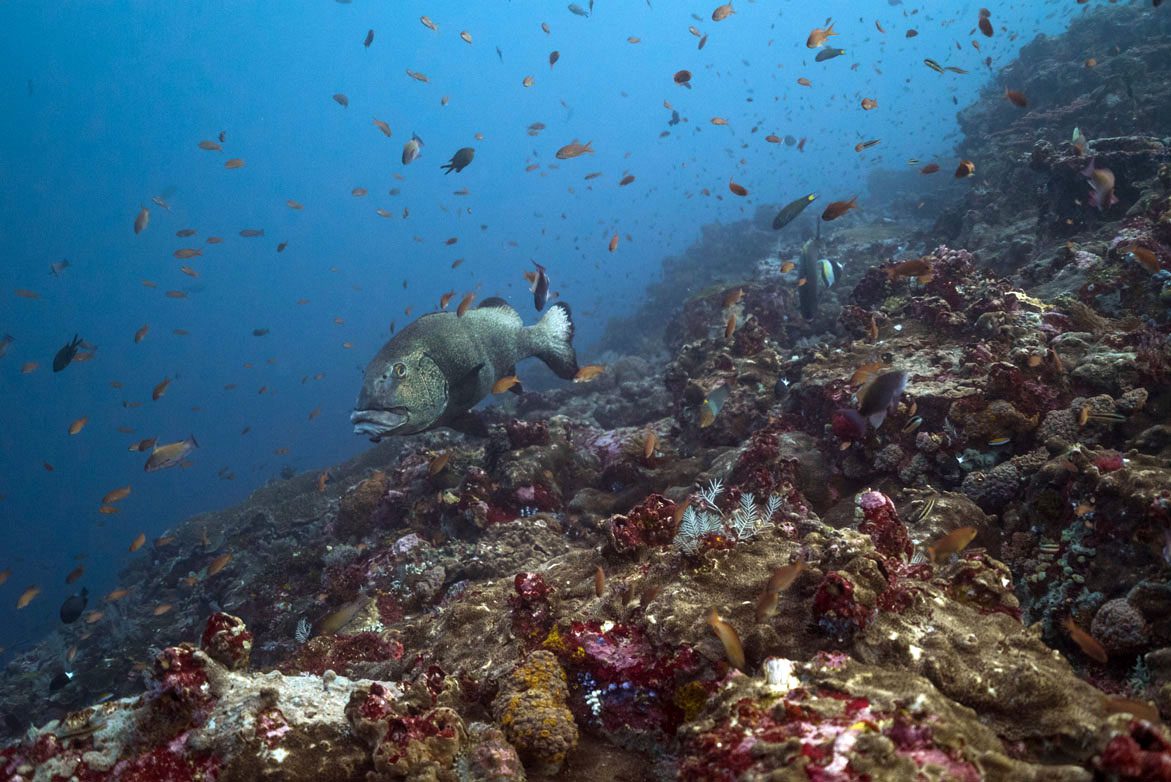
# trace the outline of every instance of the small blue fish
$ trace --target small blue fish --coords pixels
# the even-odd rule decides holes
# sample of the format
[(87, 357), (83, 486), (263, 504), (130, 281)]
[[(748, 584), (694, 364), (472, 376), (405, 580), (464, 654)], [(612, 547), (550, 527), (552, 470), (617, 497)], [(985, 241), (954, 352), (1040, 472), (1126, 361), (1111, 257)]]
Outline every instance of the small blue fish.
[(568, 5), (568, 10), (572, 13), (576, 15), (588, 18), (589, 12), (576, 3), (572, 3)]
[(845, 54), (845, 49), (822, 48), (815, 57), (815, 62), (823, 62)]

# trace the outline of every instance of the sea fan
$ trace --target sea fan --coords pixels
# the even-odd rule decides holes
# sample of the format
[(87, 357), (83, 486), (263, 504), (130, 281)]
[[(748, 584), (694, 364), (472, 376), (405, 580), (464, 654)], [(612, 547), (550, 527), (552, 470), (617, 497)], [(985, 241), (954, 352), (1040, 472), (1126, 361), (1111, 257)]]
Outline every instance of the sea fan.
[(697, 511), (693, 504), (685, 510), (681, 518), (679, 529), (673, 541), (676, 547), (687, 554), (695, 554), (698, 550), (701, 538), (708, 533), (720, 531), (722, 527), (722, 520), (718, 515), (704, 511)]
[(717, 499), (723, 491), (723, 483), (718, 479), (712, 479), (707, 488), (700, 491), (700, 497), (702, 501), (710, 507), (715, 508)]

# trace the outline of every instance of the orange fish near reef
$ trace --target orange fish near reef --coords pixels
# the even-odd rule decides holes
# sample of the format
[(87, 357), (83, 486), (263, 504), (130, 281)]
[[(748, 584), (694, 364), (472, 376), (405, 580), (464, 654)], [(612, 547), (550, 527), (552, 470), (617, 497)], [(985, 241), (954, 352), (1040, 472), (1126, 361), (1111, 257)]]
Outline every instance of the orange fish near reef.
[(578, 383), (591, 381), (601, 375), (605, 370), (604, 366), (595, 364), (591, 364), (580, 367), (574, 377), (573, 382)]
[(497, 380), (492, 387), (492, 394), (501, 394), (511, 390), (519, 384), (519, 379), (514, 375), (508, 375)]
[(145, 544), (146, 540), (145, 533), (140, 532), (131, 543), (128, 550), (131, 553), (135, 552), (141, 548)]
[(922, 284), (930, 282), (933, 273), (931, 263), (921, 257), (900, 262), (888, 267), (884, 267), (883, 271), (887, 277), (888, 281), (893, 281), (899, 278), (914, 277)]
[(1106, 664), (1109, 660), (1107, 651), (1097, 639), (1077, 625), (1071, 617), (1066, 617), (1064, 624), (1071, 638), (1086, 655), (1100, 664)]
[(723, 645), (728, 662), (737, 669), (744, 670), (746, 666), (746, 659), (740, 639), (734, 628), (720, 617), (716, 609), (712, 607), (707, 616), (707, 621)]
[(1006, 88), (1004, 95), (1013, 105), (1019, 108), (1028, 108), (1028, 101), (1025, 95), (1018, 91), (1010, 90)]
[(212, 576), (220, 572), (228, 565), (232, 558), (232, 554), (230, 552), (226, 552), (217, 557), (208, 565), (207, 572), (208, 577)]
[(955, 173), (955, 178), (958, 179), (966, 178), (974, 175), (976, 169), (974, 163), (969, 160), (963, 160), (958, 166)]
[(849, 211), (856, 208), (857, 196), (852, 196), (849, 200), (832, 202), (827, 206), (822, 215), (822, 221), (831, 221), (840, 217)]
[(69, 435), (74, 436), (80, 433), (85, 426), (88, 420), (88, 417), (81, 417), (70, 424), (68, 431)]
[(934, 564), (939, 564), (945, 561), (951, 556), (960, 552), (977, 536), (976, 527), (964, 526), (951, 531), (927, 547), (928, 556)]
[(748, 192), (746, 188), (730, 179), (728, 186), (730, 191), (735, 195), (743, 197), (748, 195)]

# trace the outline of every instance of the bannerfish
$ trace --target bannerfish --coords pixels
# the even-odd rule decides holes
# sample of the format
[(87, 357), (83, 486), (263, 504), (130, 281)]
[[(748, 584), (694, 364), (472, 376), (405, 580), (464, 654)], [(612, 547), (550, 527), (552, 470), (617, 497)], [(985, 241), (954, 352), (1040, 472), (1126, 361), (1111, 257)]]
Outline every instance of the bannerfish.
[(461, 317), (449, 312), (431, 313), (416, 319), (385, 344), (365, 369), (363, 385), (350, 418), (356, 434), (368, 435), (375, 443), (387, 435), (414, 434), (457, 422), (470, 408), (486, 397), (499, 379), (516, 373), (515, 365), (526, 357), (537, 356), (562, 379), (573, 379), (579, 369), (572, 341), (574, 329), (569, 306), (562, 302), (555, 303), (535, 326), (525, 327), (519, 314), (501, 298), (491, 297)]
[(453, 172), (460, 172), (472, 162), (475, 152), (473, 148), (469, 147), (459, 148), (450, 161), (440, 166), (446, 174)]
[(192, 434), (187, 439), (155, 447), (152, 451), (144, 467), (144, 471), (149, 472), (160, 470), (178, 465), (193, 449), (200, 446)]
[(533, 265), (537, 268), (536, 276), (532, 283), (530, 290), (534, 295), (534, 306), (538, 312), (542, 311), (548, 299), (549, 291), (549, 279), (547, 275), (545, 267), (533, 261)]
[(812, 193), (794, 200), (781, 209), (772, 222), (772, 226), (774, 230), (779, 230), (788, 224), (804, 211), (804, 209), (816, 199), (816, 195)]
[(88, 594), (88, 590), (84, 587), (80, 593), (67, 598), (60, 607), (59, 614), (61, 621), (66, 624), (71, 624), (79, 619), (87, 606)]
[(817, 263), (820, 281), (827, 289), (835, 286), (841, 275), (842, 271), (841, 265), (835, 260), (820, 258)]
[(73, 340), (60, 348), (54, 357), (52, 364), (52, 368), (53, 372), (60, 372), (70, 364), (77, 355), (78, 351), (82, 344), (81, 338), (76, 333)]

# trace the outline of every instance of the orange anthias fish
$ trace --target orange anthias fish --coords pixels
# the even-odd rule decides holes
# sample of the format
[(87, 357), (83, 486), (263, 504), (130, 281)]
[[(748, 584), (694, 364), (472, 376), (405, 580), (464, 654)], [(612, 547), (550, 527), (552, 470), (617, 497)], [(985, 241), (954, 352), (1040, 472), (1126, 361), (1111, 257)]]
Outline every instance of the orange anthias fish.
[(856, 208), (857, 196), (852, 196), (849, 200), (832, 202), (827, 206), (822, 215), (822, 221), (831, 221), (840, 217), (849, 211)]
[(977, 536), (976, 527), (964, 526), (951, 531), (927, 547), (928, 556), (933, 563), (939, 564), (945, 561), (951, 556), (960, 552)]
[(68, 431), (69, 435), (73, 436), (79, 434), (85, 426), (88, 420), (88, 417), (81, 417), (70, 424)]
[(830, 36), (835, 36), (838, 34), (833, 30), (834, 25), (831, 23), (826, 29), (814, 28), (808, 36), (806, 44), (807, 48), (812, 49), (819, 48), (825, 45)]
[(592, 154), (594, 151), (591, 146), (592, 141), (587, 141), (584, 145), (579, 143), (576, 138), (572, 142), (562, 147), (556, 152), (555, 157), (562, 160), (575, 158), (588, 153)]
[(141, 548), (145, 544), (146, 540), (145, 533), (140, 532), (131, 543), (128, 550), (131, 553), (135, 552)]
[(723, 20), (735, 13), (731, 2), (717, 6), (713, 11), (711, 16), (712, 20), (718, 22)]
[(110, 504), (118, 502), (124, 499), (130, 495), (132, 490), (131, 486), (127, 485), (110, 491), (103, 497), (102, 502), (104, 504)]
[(472, 292), (468, 292), (463, 298), (457, 308), (457, 316), (462, 317), (467, 312), (470, 307), (472, 302), (475, 298), (475, 294)]
[(152, 400), (156, 401), (165, 395), (171, 381), (169, 378), (164, 378), (164, 380), (157, 384), (152, 391)]
[(232, 555), (229, 551), (217, 557), (208, 565), (207, 572), (208, 577), (212, 576), (220, 572), (228, 565), (232, 558)]
[(1076, 624), (1071, 617), (1066, 617), (1064, 624), (1071, 638), (1086, 655), (1100, 664), (1108, 664), (1109, 658), (1106, 650), (1099, 641)]
[(574, 377), (573, 382), (578, 383), (591, 381), (601, 375), (605, 370), (604, 366), (595, 364), (581, 366)]
[(720, 617), (716, 608), (711, 608), (707, 616), (707, 621), (722, 643), (729, 663), (734, 667), (744, 671), (746, 665), (746, 659), (740, 639), (734, 628)]
[(739, 184), (730, 179), (728, 186), (730, 191), (735, 195), (743, 197), (748, 195), (748, 190)]
[(884, 267), (883, 270), (889, 282), (899, 278), (915, 277), (921, 284), (925, 284), (931, 280), (933, 275), (931, 263), (921, 257), (900, 262), (888, 267)]
[(491, 390), (493, 394), (501, 394), (510, 390), (519, 385), (519, 379), (514, 375), (508, 375), (497, 380), (493, 385)]
[(39, 586), (34, 585), (27, 588), (19, 597), (16, 604), (16, 609), (20, 610), (26, 607), (40, 594), (41, 590)]
[(1028, 101), (1025, 95), (1018, 91), (1010, 90), (1006, 88), (1004, 95), (1013, 105), (1019, 108), (1028, 108)]

